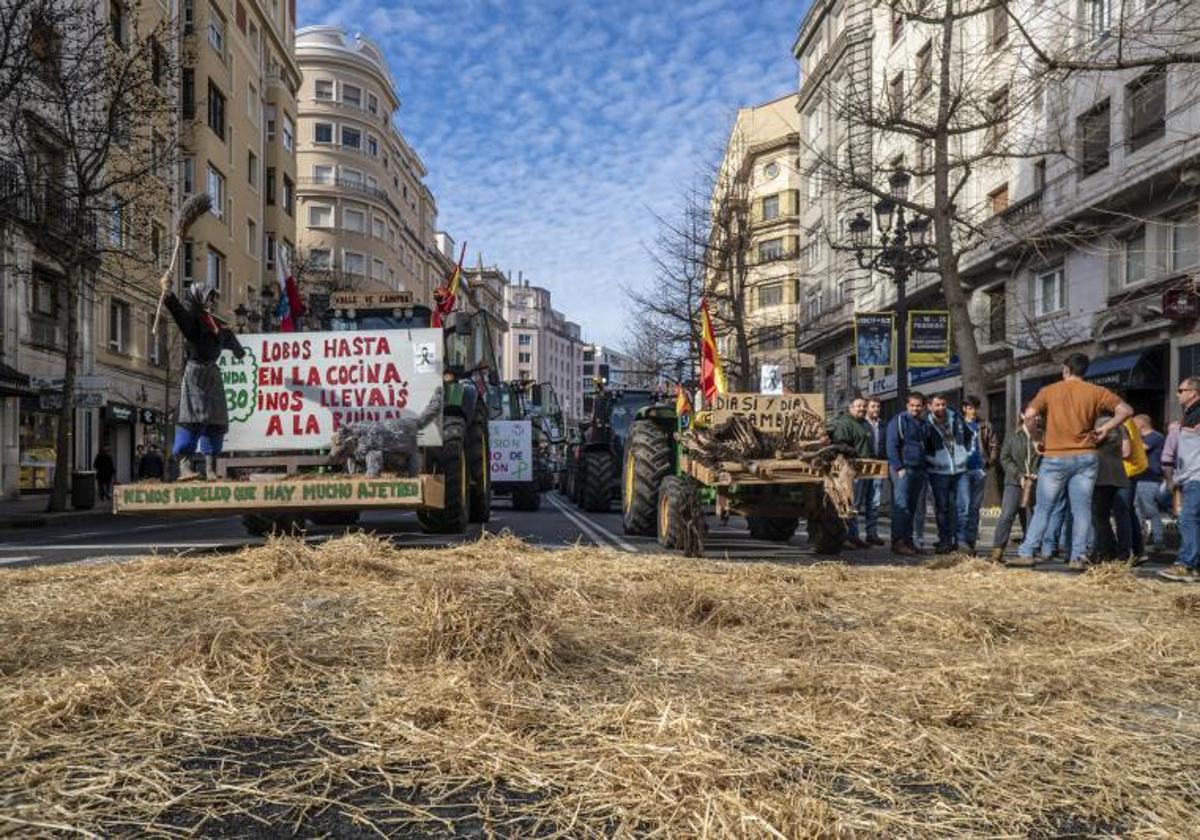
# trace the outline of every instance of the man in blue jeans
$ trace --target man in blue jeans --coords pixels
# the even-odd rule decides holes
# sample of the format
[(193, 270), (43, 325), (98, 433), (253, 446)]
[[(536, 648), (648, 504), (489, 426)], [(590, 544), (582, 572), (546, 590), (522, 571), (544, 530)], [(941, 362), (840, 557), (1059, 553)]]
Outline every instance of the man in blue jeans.
[(958, 541), (966, 546), (970, 552), (975, 552), (978, 538), (980, 515), (988, 472), (999, 458), (999, 442), (991, 425), (979, 415), (981, 401), (977, 396), (968, 395), (962, 402), (962, 419), (971, 435), (971, 444), (968, 450), (966, 472), (960, 484), (959, 500)]
[(928, 479), (934, 502), (939, 541), (934, 546), (935, 553), (948, 553), (958, 549), (957, 539), (961, 529), (961, 523), (966, 517), (967, 502), (963, 495), (963, 482), (966, 476), (969, 452), (973, 442), (973, 435), (959, 415), (949, 407), (944, 397), (934, 396), (930, 401), (926, 438)]
[[(863, 516), (865, 525), (865, 542), (871, 545), (884, 545), (884, 541), (878, 536), (878, 514), (880, 502), (882, 479), (860, 479), (856, 481), (855, 502), (856, 510)], [(881, 402), (877, 399), (872, 398), (867, 400), (866, 415), (863, 422), (870, 439), (872, 458), (880, 459), (886, 458), (886, 427), (881, 417)]]
[[(1035, 555), (1042, 543), (1052, 513), (1065, 493), (1072, 513), (1073, 530), (1068, 566), (1076, 571), (1086, 567), (1090, 529), (1092, 497), (1097, 473), (1096, 443), (1134, 414), (1132, 408), (1109, 390), (1084, 381), (1089, 361), (1087, 355), (1076, 353), (1067, 357), (1062, 368), (1062, 381), (1043, 387), (1029, 404), (1024, 414), (1044, 417), (1044, 455), (1038, 474), (1037, 499), (1033, 519), (1016, 558), (1009, 560), (1010, 565), (1030, 567), (1036, 564)], [(1101, 414), (1110, 414), (1112, 418), (1098, 426), (1096, 421)]]
[(913, 518), (920, 490), (926, 483), (925, 415), (925, 398), (918, 391), (908, 394), (905, 410), (895, 416), (888, 424), (886, 434), (886, 449), (892, 486), (892, 514), (891, 535), (893, 552), (905, 556), (917, 555), (913, 542)]
[(1176, 561), (1170, 568), (1160, 572), (1160, 577), (1173, 581), (1192, 583), (1200, 582), (1200, 377), (1188, 377), (1177, 388), (1177, 398), (1183, 413), (1182, 421), (1171, 423), (1163, 448), (1161, 462), (1167, 483), (1179, 496), (1176, 511), (1181, 544)]

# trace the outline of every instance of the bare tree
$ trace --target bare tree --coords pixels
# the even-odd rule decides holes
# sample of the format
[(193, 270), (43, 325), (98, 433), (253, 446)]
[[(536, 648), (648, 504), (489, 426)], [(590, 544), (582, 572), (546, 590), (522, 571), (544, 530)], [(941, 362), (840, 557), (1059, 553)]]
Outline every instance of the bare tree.
[(100, 276), (107, 274), (115, 283), (144, 256), (148, 223), (170, 217), (170, 174), (174, 150), (175, 90), (174, 29), (161, 12), (136, 0), (110, 8), (87, 0), (19, 0), (0, 5), (0, 33), (11, 33), (11, 54), (27, 58), (0, 68), (0, 142), (0, 147), (11, 159), (13, 174), (8, 183), (9, 217), (38, 248), (58, 263), (55, 294), (64, 331), (65, 372), (57, 436), (56, 472), (49, 509), (65, 510), (72, 466), (71, 435), (80, 352), (80, 328)]

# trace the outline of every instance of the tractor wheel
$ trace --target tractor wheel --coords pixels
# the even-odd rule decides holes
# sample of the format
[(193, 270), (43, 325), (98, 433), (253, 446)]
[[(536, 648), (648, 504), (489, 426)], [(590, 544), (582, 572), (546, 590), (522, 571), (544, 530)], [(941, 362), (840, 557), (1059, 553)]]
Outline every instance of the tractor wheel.
[(314, 512), (309, 514), (308, 518), (314, 525), (331, 526), (340, 526), (347, 527), (352, 526), (358, 523), (360, 516), (360, 511), (329, 511), (325, 512)]
[(491, 495), (489, 455), (486, 420), (482, 414), (477, 414), (467, 433), (466, 451), (470, 481), (469, 500), (469, 521), (473, 523), (485, 523), (490, 520), (491, 510)]
[(519, 489), (515, 489), (512, 494), (512, 505), (514, 510), (526, 512), (535, 512), (541, 507), (541, 494), (535, 484), (531, 482), (526, 485), (522, 485)]
[(799, 517), (757, 516), (746, 516), (751, 536), (755, 539), (776, 542), (788, 542), (794, 534), (799, 524)]
[(807, 529), (809, 541), (815, 550), (817, 554), (835, 556), (839, 555), (848, 532), (847, 523), (838, 515), (836, 510), (829, 501), (823, 499), (822, 506), (820, 512), (814, 515), (810, 515), (807, 520)]
[(422, 509), (418, 511), (418, 519), (423, 531), (427, 533), (444, 534), (460, 533), (465, 530), (469, 512), (469, 481), (467, 460), (464, 449), (465, 424), (460, 418), (446, 418), (443, 427), (443, 444), (433, 466), (433, 472), (444, 476), (445, 488), (444, 508), (440, 509)]
[(670, 549), (681, 548), (684, 540), (685, 495), (688, 489), (683, 478), (673, 475), (669, 475), (662, 479), (658, 489), (656, 509), (657, 513), (657, 541), (663, 548)]
[(622, 499), (623, 529), (626, 534), (641, 536), (654, 536), (658, 511), (658, 492), (663, 479), (672, 472), (673, 454), (670, 436), (666, 429), (653, 421), (643, 419), (635, 422), (630, 433), (622, 474)]
[(608, 512), (613, 493), (614, 476), (612, 452), (607, 451), (593, 451), (585, 454), (584, 459), (583, 480), (581, 489), (582, 507), (589, 512)]
[(298, 535), (303, 533), (305, 529), (305, 522), (304, 517), (293, 514), (245, 514), (242, 518), (244, 529), (253, 536), (265, 536)]

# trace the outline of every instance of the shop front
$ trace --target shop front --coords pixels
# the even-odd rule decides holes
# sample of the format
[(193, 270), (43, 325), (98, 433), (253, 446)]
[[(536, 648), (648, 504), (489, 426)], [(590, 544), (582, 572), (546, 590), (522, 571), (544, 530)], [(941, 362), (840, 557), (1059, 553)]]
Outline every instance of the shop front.
[(23, 396), (20, 400), (19, 423), (19, 456), (20, 472), (19, 487), (21, 492), (46, 492), (52, 487), (56, 462), (59, 413), (56, 400), (52, 399), (53, 395), (43, 393), (37, 396)]
[(101, 444), (107, 446), (112, 457), (116, 470), (115, 478), (118, 483), (129, 483), (136, 474), (134, 434), (138, 411), (134, 405), (109, 401), (102, 411), (101, 424)]
[(1097, 358), (1089, 363), (1085, 380), (1119, 393), (1137, 414), (1148, 414), (1156, 428), (1163, 428), (1168, 390), (1167, 348), (1165, 344), (1143, 349)]

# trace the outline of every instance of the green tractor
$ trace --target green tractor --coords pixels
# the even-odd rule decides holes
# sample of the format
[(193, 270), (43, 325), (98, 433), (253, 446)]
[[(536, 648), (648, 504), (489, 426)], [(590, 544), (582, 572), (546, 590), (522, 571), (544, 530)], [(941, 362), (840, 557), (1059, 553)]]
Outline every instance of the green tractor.
[(620, 467), (623, 462), (627, 438), (635, 417), (640, 410), (655, 403), (658, 395), (649, 389), (626, 389), (615, 388), (599, 390), (585, 398), (585, 410), (590, 399), (592, 416), (581, 426), (579, 439), (572, 445), (567, 466), (567, 491), (573, 502), (589, 512), (607, 512), (613, 499), (621, 497)]

